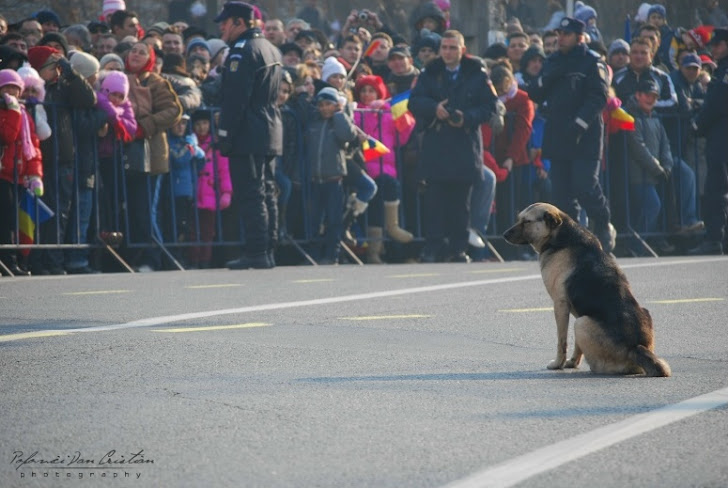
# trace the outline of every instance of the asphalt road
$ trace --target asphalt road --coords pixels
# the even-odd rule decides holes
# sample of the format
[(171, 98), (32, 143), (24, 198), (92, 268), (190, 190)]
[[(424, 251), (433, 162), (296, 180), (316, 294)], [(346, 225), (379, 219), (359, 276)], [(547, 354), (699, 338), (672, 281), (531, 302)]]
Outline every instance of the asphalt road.
[(728, 487), (728, 258), (664, 258), (620, 260), (640, 303), (649, 308), (656, 325), (656, 352), (672, 366), (673, 378), (596, 376), (584, 365), (576, 371), (547, 371), (556, 347), (551, 306), (535, 262), (382, 266), (294, 267), (262, 271), (203, 271), (0, 279), (0, 487), (111, 486), (158, 487), (483, 487), (487, 486)]

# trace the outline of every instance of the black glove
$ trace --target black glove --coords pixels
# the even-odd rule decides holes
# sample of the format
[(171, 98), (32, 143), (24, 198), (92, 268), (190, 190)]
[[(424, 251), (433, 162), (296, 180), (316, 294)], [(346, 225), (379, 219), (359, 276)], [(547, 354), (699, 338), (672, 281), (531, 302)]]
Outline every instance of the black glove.
[(73, 75), (73, 69), (69, 61), (65, 58), (60, 58), (58, 62), (59, 67), (60, 66), (61, 70), (61, 74), (62, 76), (67, 78)]
[(221, 155), (227, 157), (231, 154), (233, 150), (233, 146), (231, 141), (229, 141), (227, 137), (220, 137), (215, 145)]

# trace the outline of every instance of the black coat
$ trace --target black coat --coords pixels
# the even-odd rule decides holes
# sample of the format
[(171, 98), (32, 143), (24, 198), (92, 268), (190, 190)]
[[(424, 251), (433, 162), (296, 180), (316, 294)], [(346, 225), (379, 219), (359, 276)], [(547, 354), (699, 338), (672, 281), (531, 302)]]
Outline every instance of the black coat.
[(607, 68), (595, 52), (589, 50), (584, 44), (579, 44), (566, 54), (558, 51), (547, 57), (539, 80), (530, 86), (528, 92), (530, 97), (534, 102), (542, 105), (541, 110), (546, 120), (543, 144), (543, 157), (552, 160), (595, 160), (601, 158), (603, 142), (603, 125), (602, 112), (607, 102)]
[(697, 117), (697, 124), (699, 135), (706, 137), (706, 156), (710, 165), (711, 161), (717, 163), (727, 160), (726, 141), (728, 137), (728, 57), (724, 57), (720, 61), (708, 86), (703, 107)]
[(282, 154), (282, 124), (280, 110), (276, 104), (282, 72), (282, 67), (280, 51), (264, 37), (258, 28), (248, 29), (232, 43), (222, 74), (220, 136), (228, 138), (233, 148), (230, 156), (240, 156), (246, 154), (265, 156), (277, 156)]
[[(421, 156), (421, 161), (424, 179), (431, 181), (471, 182), (482, 176), (482, 139), (480, 126), (489, 120), (494, 112), (497, 98), (483, 64), (477, 58), (463, 57), (457, 79), (451, 82), (443, 61), (439, 58), (432, 61), (420, 75), (410, 97), (408, 107), (416, 119), (416, 130), (424, 132)], [(448, 98), (448, 106), (462, 111), (464, 115), (464, 127), (456, 128), (447, 123), (439, 121), (436, 117), (436, 108), (439, 103)]]

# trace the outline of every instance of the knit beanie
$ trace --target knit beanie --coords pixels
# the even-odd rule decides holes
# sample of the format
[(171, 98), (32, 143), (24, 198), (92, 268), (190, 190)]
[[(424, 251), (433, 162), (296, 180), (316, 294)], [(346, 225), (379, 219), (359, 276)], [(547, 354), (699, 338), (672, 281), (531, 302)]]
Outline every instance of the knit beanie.
[(711, 26), (702, 25), (689, 30), (687, 33), (694, 41), (701, 48), (705, 48), (710, 40), (713, 27)]
[(335, 103), (339, 103), (339, 93), (335, 88), (331, 87), (322, 88), (316, 96), (316, 103), (323, 100), (330, 101)]
[(105, 76), (101, 83), (101, 89), (100, 91), (108, 96), (111, 93), (122, 93), (125, 99), (127, 98), (129, 90), (129, 82), (127, 77), (123, 72), (117, 71), (110, 71)]
[(98, 73), (100, 64), (98, 60), (93, 56), (87, 53), (81, 51), (77, 51), (70, 57), (70, 65), (84, 78), (88, 78), (94, 74)]
[(546, 59), (546, 55), (544, 51), (540, 46), (536, 45), (532, 45), (524, 52), (521, 58), (519, 67), (521, 71), (525, 71), (527, 67), (529, 62), (533, 59), (541, 57), (542, 61)]
[(60, 53), (57, 49), (47, 46), (34, 46), (28, 50), (28, 58), (30, 63), (33, 68), (40, 72), (40, 71), (46, 63), (51, 55), (51, 54)]
[(609, 46), (607, 55), (607, 59), (609, 59), (615, 51), (622, 51), (626, 53), (626, 54), (630, 54), (630, 45), (625, 40), (621, 39), (615, 39)]
[[(579, 20), (585, 24), (588, 24), (588, 21), (593, 18), (596, 19), (597, 17), (597, 13), (595, 9), (589, 6), (582, 3), (578, 8), (575, 3), (574, 18)], [(582, 2), (577, 2), (578, 4)]]
[(53, 10), (40, 10), (34, 16), (37, 21), (42, 24), (49, 22), (55, 23), (59, 28), (63, 25), (60, 18)]
[(329, 77), (336, 74), (340, 74), (346, 76), (346, 70), (343, 65), (335, 57), (331, 56), (326, 59), (323, 66), (322, 71), (322, 80), (327, 81)]
[(15, 70), (9, 69), (0, 70), (0, 88), (9, 85), (13, 85), (19, 87), (22, 93), (24, 89), (24, 83), (21, 77)]
[(424, 47), (428, 47), (437, 53), (439, 50), (441, 38), (439, 34), (432, 32), (426, 29), (422, 29), (420, 38), (416, 42), (414, 48), (414, 52), (416, 56), (420, 49)]
[(16, 70), (24, 83), (26, 88), (32, 87), (36, 89), (38, 93), (37, 100), (41, 102), (45, 99), (45, 81), (40, 77), (38, 72), (33, 68), (29, 66), (24, 66)]
[(115, 12), (119, 10), (126, 10), (126, 5), (124, 0), (103, 0), (102, 15), (107, 19)]
[(118, 55), (114, 53), (106, 53), (99, 61), (100, 69), (104, 69), (107, 64), (111, 62), (118, 62), (123, 70), (124, 63), (123, 59)]
[(642, 3), (639, 8), (634, 20), (638, 22), (646, 22), (648, 18), (648, 13), (652, 5), (648, 3)]
[(38, 43), (39, 46), (48, 45), (49, 42), (53, 42), (59, 44), (63, 47), (63, 55), (68, 57), (69, 46), (65, 36), (59, 33), (55, 32), (48, 32), (42, 37)]
[(385, 84), (381, 77), (376, 75), (365, 75), (360, 77), (356, 82), (354, 90), (354, 95), (356, 100), (359, 101), (361, 89), (366, 85), (373, 87), (377, 93), (377, 99), (381, 100), (389, 98), (389, 93)]
[(194, 38), (189, 42), (187, 46), (186, 53), (188, 55), (191, 53), (192, 49), (198, 46), (201, 46), (208, 51), (208, 52), (212, 57), (212, 52), (210, 47), (208, 43), (204, 39), (200, 38)]
[(653, 4), (648, 11), (647, 16), (648, 20), (653, 13), (655, 13), (659, 14), (662, 18), (666, 18), (667, 17), (666, 12), (666, 10), (664, 6), (660, 4)]
[(451, 9), (451, 1), (449, 0), (435, 0), (434, 3), (443, 11), (447, 11)]
[(226, 42), (221, 39), (216, 38), (212, 38), (207, 40), (207, 44), (210, 50), (211, 54), (211, 59), (213, 59), (224, 49), (228, 46)]

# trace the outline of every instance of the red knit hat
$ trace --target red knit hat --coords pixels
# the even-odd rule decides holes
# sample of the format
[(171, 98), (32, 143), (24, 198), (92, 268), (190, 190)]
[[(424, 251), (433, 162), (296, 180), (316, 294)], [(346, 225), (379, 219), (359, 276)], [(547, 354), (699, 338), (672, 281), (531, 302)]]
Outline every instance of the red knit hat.
[(712, 31), (714, 30), (713, 26), (702, 25), (688, 31), (688, 35), (697, 43), (700, 48), (705, 48), (710, 40)]
[(360, 92), (363, 86), (368, 85), (374, 88), (377, 93), (378, 100), (389, 98), (389, 92), (381, 77), (376, 75), (363, 75), (356, 82), (354, 90), (354, 95), (356, 100), (359, 100)]
[(61, 53), (57, 49), (47, 46), (34, 46), (28, 50), (28, 59), (31, 65), (36, 71), (40, 72), (43, 67), (46, 63), (51, 55), (55, 53)]

